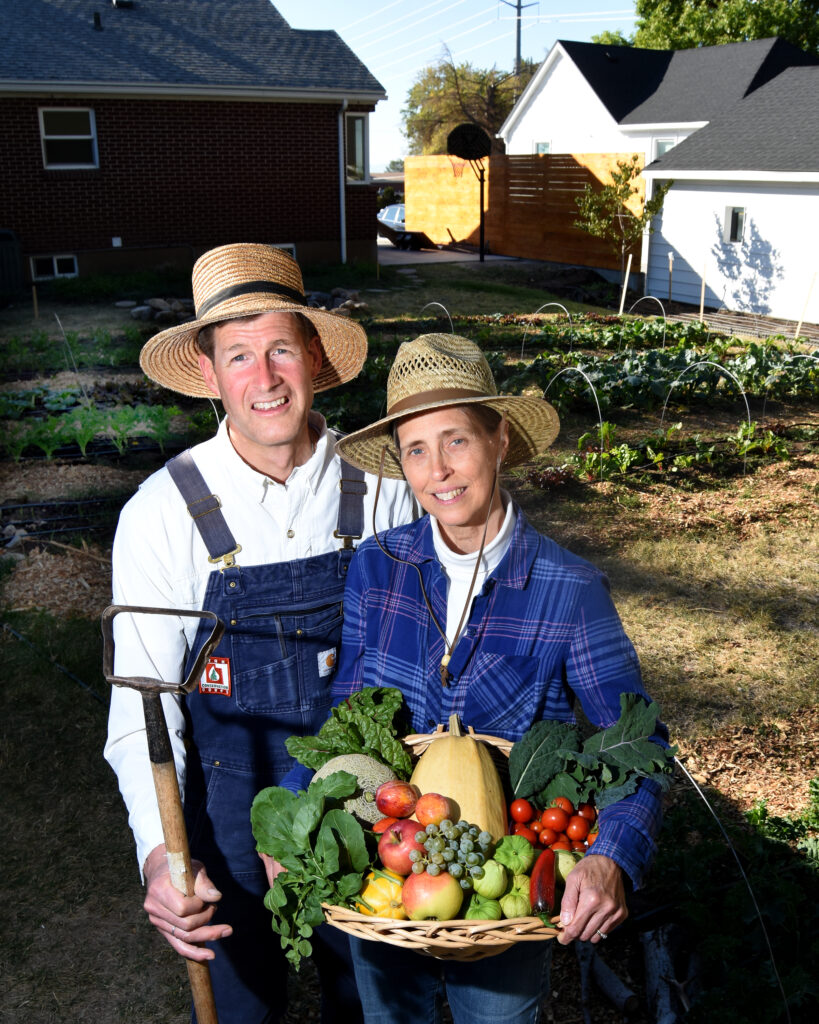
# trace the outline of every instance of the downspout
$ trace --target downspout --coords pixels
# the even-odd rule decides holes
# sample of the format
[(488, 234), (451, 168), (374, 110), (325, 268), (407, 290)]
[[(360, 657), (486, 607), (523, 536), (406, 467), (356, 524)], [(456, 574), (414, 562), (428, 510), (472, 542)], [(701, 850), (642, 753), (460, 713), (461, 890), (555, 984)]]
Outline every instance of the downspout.
[(338, 149), (339, 183), (340, 225), (340, 262), (345, 265), (347, 261), (346, 228), (346, 169), (344, 155), (344, 116), (349, 102), (345, 97), (338, 113)]

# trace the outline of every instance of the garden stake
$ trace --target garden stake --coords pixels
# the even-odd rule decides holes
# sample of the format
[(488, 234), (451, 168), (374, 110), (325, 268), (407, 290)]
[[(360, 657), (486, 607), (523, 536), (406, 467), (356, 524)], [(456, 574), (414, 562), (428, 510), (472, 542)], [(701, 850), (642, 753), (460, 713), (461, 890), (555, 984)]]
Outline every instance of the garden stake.
[[(188, 693), (196, 686), (209, 656), (220, 640), (224, 630), (223, 622), (212, 612), (135, 606), (109, 605), (102, 614), (103, 652), (103, 669), (106, 680), (113, 685), (125, 686), (139, 691), (142, 695), (149, 754), (162, 825), (172, 883), (185, 896), (194, 896), (194, 880), (180, 794), (168, 731), (161, 700), (161, 692), (177, 694)], [(185, 683), (174, 684), (146, 677), (119, 677), (114, 674), (113, 618), (122, 612), (193, 617), (213, 620), (213, 630), (200, 650)], [(185, 958), (198, 1024), (218, 1024), (208, 964)]]

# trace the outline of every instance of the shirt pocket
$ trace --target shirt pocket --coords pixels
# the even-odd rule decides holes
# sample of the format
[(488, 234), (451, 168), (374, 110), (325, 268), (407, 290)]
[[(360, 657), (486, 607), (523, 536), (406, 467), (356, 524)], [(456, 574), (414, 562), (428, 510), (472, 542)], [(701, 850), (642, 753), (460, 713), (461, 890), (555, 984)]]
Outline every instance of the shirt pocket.
[(303, 725), (303, 711), (329, 707), (329, 694), (341, 633), (343, 605), (340, 599), (292, 611), (278, 612), (256, 609), (239, 610), (231, 627), (231, 646), (234, 682), (237, 706), (247, 713), (293, 717), (294, 724)]
[(467, 679), (461, 714), (462, 722), (480, 732), (494, 733), (515, 740), (536, 721), (543, 717), (550, 687), (546, 667), (542, 659), (505, 653), (481, 651), (476, 654)]

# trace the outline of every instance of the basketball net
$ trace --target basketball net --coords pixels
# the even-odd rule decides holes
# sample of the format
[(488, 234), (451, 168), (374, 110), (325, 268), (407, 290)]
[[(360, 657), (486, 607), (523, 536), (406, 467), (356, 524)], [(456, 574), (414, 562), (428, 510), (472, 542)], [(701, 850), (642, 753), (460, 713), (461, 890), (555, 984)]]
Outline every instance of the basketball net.
[(467, 161), (462, 160), (452, 156), (448, 154), (448, 158), (453, 170), (454, 178), (462, 178), (464, 168), (466, 165)]

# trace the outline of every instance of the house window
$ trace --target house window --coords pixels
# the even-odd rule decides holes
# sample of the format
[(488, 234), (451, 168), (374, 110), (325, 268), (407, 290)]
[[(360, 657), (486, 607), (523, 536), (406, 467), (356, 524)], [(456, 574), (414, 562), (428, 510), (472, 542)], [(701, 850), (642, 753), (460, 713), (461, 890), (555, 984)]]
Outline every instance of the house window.
[(98, 157), (94, 110), (81, 108), (56, 108), (50, 109), (40, 108), (39, 113), (44, 166), (51, 169), (94, 168), (98, 167)]
[(676, 145), (676, 139), (666, 138), (664, 139), (656, 139), (654, 145), (654, 158), (657, 159), (661, 157)]
[(32, 280), (36, 281), (64, 277), (76, 277), (78, 274), (76, 257), (72, 255), (55, 255), (53, 256), (36, 256), (31, 258), (30, 263)]
[(550, 142), (536, 142), (535, 145), (535, 155), (550, 155)]
[(366, 182), (368, 177), (367, 156), (367, 114), (352, 114), (346, 116), (346, 173), (347, 181), (354, 182)]
[(723, 238), (725, 242), (740, 243), (743, 241), (745, 217), (745, 208), (737, 207), (726, 207)]

